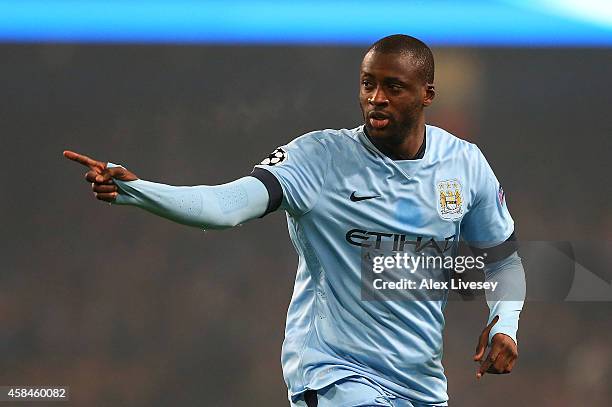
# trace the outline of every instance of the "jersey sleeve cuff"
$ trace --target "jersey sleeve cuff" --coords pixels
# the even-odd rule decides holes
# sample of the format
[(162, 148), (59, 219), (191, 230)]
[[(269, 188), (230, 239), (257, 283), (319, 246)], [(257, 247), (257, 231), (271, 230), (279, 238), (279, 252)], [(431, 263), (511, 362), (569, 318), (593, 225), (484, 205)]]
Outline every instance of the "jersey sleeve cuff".
[(485, 248), (480, 248), (471, 244), (470, 243), (470, 248), (475, 256), (482, 256), (485, 260), (483, 261), (487, 264), (496, 262), (502, 260), (506, 258), (518, 250), (518, 246), (516, 236), (514, 230), (507, 239), (503, 242), (497, 245), (491, 247)]
[(501, 325), (497, 324), (493, 326), (489, 334), (489, 344), (491, 344), (494, 336), (499, 333), (509, 336), (516, 344), (518, 344), (516, 335), (517, 337), (518, 326), (515, 325), (519, 324), (517, 320), (517, 324), (508, 323)]
[(250, 175), (262, 182), (268, 191), (269, 200), (265, 213), (260, 217), (263, 217), (279, 208), (282, 202), (283, 196), (283, 191), (280, 183), (276, 177), (269, 171), (259, 167), (255, 167)]
[[(138, 184), (137, 181), (142, 181), (139, 179), (132, 181), (123, 181), (113, 178), (113, 181), (118, 188), (119, 193), (115, 199), (112, 203), (114, 205), (138, 205), (138, 199), (131, 195), (130, 192), (133, 186)], [(107, 164), (107, 168), (123, 167), (122, 165), (109, 162)]]

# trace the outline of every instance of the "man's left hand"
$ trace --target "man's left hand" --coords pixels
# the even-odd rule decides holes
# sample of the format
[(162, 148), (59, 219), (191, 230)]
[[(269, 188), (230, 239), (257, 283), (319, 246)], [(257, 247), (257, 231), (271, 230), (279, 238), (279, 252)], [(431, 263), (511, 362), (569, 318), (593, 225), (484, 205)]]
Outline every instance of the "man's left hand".
[(498, 333), (493, 336), (491, 343), (490, 350), (486, 358), (483, 359), (487, 346), (489, 334), (493, 326), (500, 319), (497, 315), (486, 328), (482, 332), (480, 336), (474, 357), (474, 361), (481, 362), (476, 376), (479, 380), (485, 373), (500, 374), (506, 374), (511, 372), (518, 357), (518, 352), (517, 345), (511, 337), (502, 333)]

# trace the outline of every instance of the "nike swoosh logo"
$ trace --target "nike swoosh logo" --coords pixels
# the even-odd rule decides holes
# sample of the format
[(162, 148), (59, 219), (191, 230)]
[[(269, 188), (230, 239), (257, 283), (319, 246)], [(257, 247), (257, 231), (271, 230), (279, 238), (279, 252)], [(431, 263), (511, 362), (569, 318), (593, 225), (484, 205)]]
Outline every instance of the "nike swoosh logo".
[(357, 191), (355, 191), (351, 194), (350, 199), (353, 202), (357, 202), (361, 201), (380, 197), (379, 195), (371, 196), (356, 196), (355, 193)]

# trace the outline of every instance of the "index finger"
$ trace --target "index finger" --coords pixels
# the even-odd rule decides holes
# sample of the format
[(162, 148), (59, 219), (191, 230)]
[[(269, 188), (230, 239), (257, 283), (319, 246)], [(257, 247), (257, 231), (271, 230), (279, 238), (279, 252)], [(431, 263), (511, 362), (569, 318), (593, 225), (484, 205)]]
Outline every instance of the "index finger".
[(92, 169), (106, 169), (106, 163), (94, 160), (86, 155), (79, 154), (75, 152), (67, 150), (63, 152), (63, 156), (71, 160), (79, 163)]
[(493, 357), (493, 350), (491, 350), (487, 356), (485, 360), (481, 365), (477, 373), (477, 378), (480, 379), (489, 369), (494, 362), (495, 361), (495, 357)]

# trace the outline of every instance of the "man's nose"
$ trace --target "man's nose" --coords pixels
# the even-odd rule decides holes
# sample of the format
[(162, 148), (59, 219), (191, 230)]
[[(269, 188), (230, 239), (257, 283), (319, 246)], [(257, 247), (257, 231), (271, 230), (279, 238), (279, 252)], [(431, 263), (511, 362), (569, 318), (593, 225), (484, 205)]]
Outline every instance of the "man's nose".
[(389, 102), (383, 89), (379, 85), (375, 90), (373, 94), (368, 98), (368, 102), (369, 102), (374, 105), (381, 105), (388, 104)]

